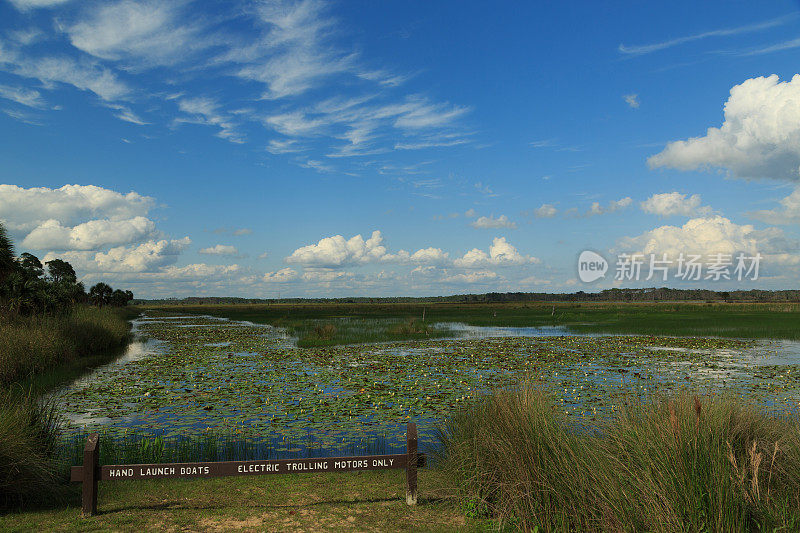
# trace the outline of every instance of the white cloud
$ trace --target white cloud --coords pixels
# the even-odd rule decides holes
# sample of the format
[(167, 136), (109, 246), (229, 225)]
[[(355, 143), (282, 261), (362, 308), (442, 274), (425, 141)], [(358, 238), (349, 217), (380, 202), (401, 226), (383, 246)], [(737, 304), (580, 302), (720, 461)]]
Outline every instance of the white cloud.
[(299, 95), (318, 85), (325, 78), (354, 69), (354, 56), (342, 53), (328, 42), (336, 23), (325, 15), (326, 5), (314, 0), (305, 0), (293, 3), (279, 1), (259, 4), (255, 12), (257, 23), (265, 30), (258, 38), (222, 55), (218, 60), (244, 64), (235, 74), (247, 80), (259, 82), (265, 85), (264, 98), (276, 99)]
[(523, 255), (521, 255), (515, 247), (506, 241), (505, 237), (494, 238), (488, 254), (484, 251), (476, 248), (469, 251), (462, 257), (454, 260), (453, 264), (458, 267), (467, 268), (475, 268), (492, 265), (499, 266), (520, 265), (528, 263), (536, 263), (540, 262), (537, 258)]
[(184, 123), (208, 125), (218, 127), (217, 137), (236, 143), (244, 143), (244, 137), (237, 131), (235, 122), (225, 113), (220, 110), (220, 106), (215, 100), (205, 97), (196, 97), (192, 98), (180, 98), (178, 101), (178, 106), (180, 110), (188, 115), (174, 119), (176, 124)]
[(473, 228), (484, 229), (495, 229), (502, 228), (515, 229), (517, 228), (517, 224), (508, 219), (507, 215), (502, 215), (496, 218), (493, 215), (489, 217), (481, 216), (470, 224)]
[(796, 224), (800, 223), (800, 187), (798, 187), (788, 196), (780, 200), (781, 207), (770, 210), (760, 210), (747, 213), (751, 218), (773, 224)]
[(704, 257), (715, 254), (734, 254), (740, 252), (751, 254), (760, 253), (766, 256), (770, 256), (778, 262), (789, 262), (792, 257), (797, 258), (797, 244), (786, 237), (779, 228), (770, 228), (758, 231), (751, 225), (738, 225), (721, 216), (690, 219), (682, 226), (662, 226), (646, 232), (638, 236), (621, 238), (616, 247), (617, 251), (660, 255), (666, 253), (670, 259), (674, 260), (681, 254), (698, 254)]
[(481, 270), (479, 271), (475, 271), (450, 275), (441, 279), (442, 283), (455, 284), (469, 284), (484, 283), (498, 279), (497, 273), (486, 270)]
[(26, 106), (39, 109), (43, 109), (47, 107), (47, 105), (41, 97), (41, 95), (38, 91), (30, 89), (0, 85), (0, 98), (4, 98)]
[(240, 266), (236, 264), (228, 265), (211, 265), (200, 263), (198, 264), (191, 264), (179, 267), (175, 266), (168, 266), (157, 272), (148, 275), (148, 277), (162, 279), (179, 281), (192, 280), (207, 280), (224, 278), (237, 273), (241, 270)]
[(213, 255), (237, 255), (238, 251), (236, 247), (231, 245), (226, 245), (218, 244), (214, 246), (201, 249), (199, 251), (200, 254)]
[(182, 239), (170, 240), (148, 241), (137, 246), (123, 246), (112, 248), (107, 252), (98, 252), (70, 251), (59, 253), (50, 252), (45, 255), (44, 261), (56, 258), (61, 258), (71, 263), (76, 270), (87, 272), (131, 273), (160, 272), (161, 268), (174, 264), (182, 251), (188, 247), (191, 241), (187, 236)]
[(276, 155), (299, 152), (304, 150), (298, 144), (296, 140), (276, 140), (274, 139), (269, 141), (265, 149), (271, 154)]
[(382, 244), (383, 238), (380, 231), (375, 230), (367, 241), (359, 234), (347, 240), (342, 235), (337, 235), (321, 239), (317, 244), (308, 245), (297, 249), (285, 260), (289, 263), (312, 266), (333, 267), (355, 264), (361, 264), (378, 261), (386, 254), (386, 249)]
[(553, 218), (557, 214), (557, 210), (554, 205), (548, 204), (544, 204), (538, 208), (534, 210), (534, 216), (537, 218)]
[(302, 276), (303, 280), (306, 281), (316, 283), (329, 283), (333, 281), (345, 280), (354, 278), (355, 275), (351, 272), (332, 270), (306, 270)]
[(145, 217), (140, 216), (129, 219), (114, 220), (106, 219), (93, 220), (71, 227), (65, 227), (58, 221), (54, 219), (47, 220), (32, 230), (22, 242), (22, 246), (39, 250), (97, 250), (103, 247), (134, 243), (155, 237), (159, 234), (153, 221)]
[(111, 220), (124, 220), (147, 214), (155, 205), (154, 199), (134, 192), (125, 194), (93, 185), (65, 185), (57, 189), (53, 189), (45, 187), (25, 188), (9, 184), (0, 184), (0, 219), (9, 229), (19, 231), (30, 231), (49, 220), (55, 220), (66, 226), (72, 226), (85, 219), (107, 218)]
[(188, 236), (178, 240), (168, 240), (150, 241), (134, 247), (118, 247), (110, 249), (107, 253), (100, 252), (95, 255), (94, 259), (100, 271), (118, 272), (123, 271), (143, 272), (174, 263), (179, 255), (191, 242)]
[(387, 262), (412, 263), (439, 264), (443, 264), (447, 262), (449, 255), (440, 248), (430, 247), (418, 250), (412, 254), (404, 250), (400, 250), (397, 254), (387, 254), (382, 256), (381, 260)]
[(287, 267), (273, 272), (269, 272), (263, 275), (263, 281), (267, 283), (282, 283), (292, 281), (297, 278), (297, 272), (292, 269)]
[(628, 94), (623, 96), (623, 98), (628, 105), (632, 108), (636, 109), (640, 107), (640, 103), (638, 98), (638, 94), (632, 93), (634, 94)]
[(9, 0), (15, 7), (21, 11), (27, 11), (33, 9), (54, 7), (66, 3), (71, 0)]
[(667, 167), (688, 170), (716, 167), (727, 169), (732, 176), (743, 178), (768, 178), (800, 181), (800, 73), (789, 81), (780, 82), (777, 75), (749, 79), (731, 89), (729, 98), (725, 105), (725, 120), (720, 128), (709, 127), (705, 136), (669, 143), (663, 151), (649, 158), (648, 163), (652, 168)]
[(760, 31), (784, 24), (793, 17), (790, 15), (752, 24), (731, 28), (708, 31), (651, 44), (635, 46), (627, 46), (620, 44), (618, 49), (621, 53), (629, 55), (643, 55), (686, 43), (700, 40), (712, 37), (721, 37)]
[(201, 36), (199, 27), (187, 26), (184, 22), (192, 18), (181, 11), (185, 1), (162, 2), (129, 0), (95, 6), (85, 12), (85, 18), (65, 29), (73, 46), (89, 54), (107, 60), (136, 59), (139, 67), (141, 61), (150, 65), (169, 65), (188, 58), (193, 51), (214, 44), (208, 35)]
[(477, 216), (477, 212), (475, 209), (471, 208), (464, 213), (464, 216), (468, 218), (472, 218)]
[(587, 217), (611, 213), (628, 207), (632, 204), (632, 200), (629, 196), (615, 201), (611, 201), (606, 207), (602, 207), (599, 202), (593, 202), (589, 210), (585, 215)]
[(0, 41), (0, 70), (4, 70), (22, 77), (37, 79), (48, 88), (53, 88), (55, 83), (62, 83), (71, 85), (81, 90), (90, 91), (94, 93), (103, 100), (112, 101), (126, 98), (131, 93), (130, 88), (111, 71), (87, 61), (77, 61), (68, 57), (36, 57), (23, 55), (14, 50), (4, 47)]
[(655, 194), (640, 204), (642, 209), (646, 213), (662, 216), (681, 215), (685, 216), (708, 215), (713, 211), (709, 206), (701, 206), (702, 201), (700, 195), (696, 194), (689, 197), (685, 194), (681, 194), (678, 192), (665, 193)]
[(440, 104), (427, 104), (425, 101), (413, 101), (413, 106), (398, 117), (394, 126), (405, 129), (415, 129), (439, 127), (449, 124), (454, 120), (469, 112), (470, 108), (466, 107), (452, 106), (446, 103)]

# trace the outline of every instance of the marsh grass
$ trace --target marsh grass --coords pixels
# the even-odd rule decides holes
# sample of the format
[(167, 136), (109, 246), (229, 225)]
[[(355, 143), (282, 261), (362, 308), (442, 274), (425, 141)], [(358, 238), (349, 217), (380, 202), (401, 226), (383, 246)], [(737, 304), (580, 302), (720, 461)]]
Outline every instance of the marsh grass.
[(34, 394), (25, 391), (3, 390), (0, 394), (0, 508), (9, 509), (60, 499), (64, 495), (63, 485), (58, 477), (64, 466), (56, 456), (59, 443), (59, 422), (53, 403), (40, 402)]
[(433, 338), (440, 338), (451, 336), (452, 332), (446, 328), (434, 328), (414, 318), (345, 318), (330, 320), (303, 320), (288, 327), (289, 334), (297, 338), (297, 344), (301, 347), (316, 347), (379, 342), (400, 341)]
[[(358, 442), (352, 442), (334, 449), (313, 439), (297, 441), (267, 442), (250, 439), (231, 431), (213, 430), (200, 433), (165, 437), (132, 430), (121, 435), (100, 434), (100, 464), (145, 464), (214, 461), (232, 461), (305, 458), (350, 455), (375, 455), (398, 452), (382, 436), (367, 437)], [(89, 433), (78, 433), (67, 437), (61, 442), (59, 454), (65, 464), (82, 465), (84, 446)]]
[(439, 462), (472, 513), (485, 512), (519, 529), (553, 531), (719, 531), (794, 530), (800, 526), (800, 435), (797, 419), (772, 418), (737, 399), (680, 397), (629, 406), (595, 434), (578, 434), (568, 426), (548, 398), (538, 390), (527, 387), (519, 391), (499, 391), (474, 406), (451, 417), (440, 433)]
[[(582, 333), (609, 333), (681, 336), (718, 336), (722, 337), (800, 339), (800, 303), (699, 303), (695, 302), (621, 303), (592, 302), (546, 303), (531, 302), (527, 303), (477, 304), (442, 303), (422, 304), (343, 303), (327, 304), (250, 304), (155, 306), (148, 308), (175, 313), (205, 314), (290, 328), (302, 332), (321, 321), (335, 324), (338, 329), (342, 320), (362, 321), (385, 320), (398, 322), (425, 317), (425, 324), (459, 322), (474, 326), (536, 327), (545, 326), (564, 326), (568, 331)], [(390, 326), (382, 329), (380, 334), (367, 335), (368, 340), (360, 341), (357, 334), (334, 336), (326, 345), (400, 340), (391, 338)]]
[(86, 306), (77, 306), (68, 313), (14, 318), (0, 321), (0, 384), (8, 384), (74, 361), (80, 358), (118, 349), (124, 346), (130, 338), (130, 326), (126, 320), (125, 311), (109, 308), (100, 309)]

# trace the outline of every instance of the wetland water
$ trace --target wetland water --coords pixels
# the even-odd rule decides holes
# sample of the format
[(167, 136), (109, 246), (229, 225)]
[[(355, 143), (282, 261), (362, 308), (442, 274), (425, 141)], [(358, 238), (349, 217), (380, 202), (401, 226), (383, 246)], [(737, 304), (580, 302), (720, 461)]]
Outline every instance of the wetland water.
[(446, 324), (456, 338), (300, 349), (282, 328), (204, 316), (142, 317), (133, 322), (137, 338), (119, 360), (96, 370), (54, 394), (69, 431), (101, 430), (113, 436), (130, 431), (167, 437), (200, 433), (209, 429), (268, 444), (278, 453), (297, 454), (308, 446), (331, 453), (358, 448), (358, 443), (380, 441), (385, 448), (404, 446), (405, 422), (413, 419), (420, 428), (421, 449), (430, 445), (436, 424), (484, 391), (531, 381), (551, 393), (558, 406), (578, 428), (590, 428), (627, 401), (648, 396), (652, 391), (728, 392), (756, 400), (772, 412), (783, 413), (800, 408), (800, 342), (640, 336), (569, 335), (557, 328), (486, 328)]

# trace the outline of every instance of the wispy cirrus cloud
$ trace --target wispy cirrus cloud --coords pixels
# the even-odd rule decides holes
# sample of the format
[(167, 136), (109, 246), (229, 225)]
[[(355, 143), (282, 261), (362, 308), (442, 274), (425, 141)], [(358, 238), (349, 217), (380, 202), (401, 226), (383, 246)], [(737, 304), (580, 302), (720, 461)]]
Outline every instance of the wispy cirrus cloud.
[(618, 51), (626, 56), (637, 56), (651, 53), (688, 43), (715, 37), (722, 37), (762, 31), (785, 24), (795, 18), (796, 14), (790, 14), (765, 21), (736, 27), (707, 31), (659, 42), (649, 44), (629, 46), (623, 44), (619, 44)]

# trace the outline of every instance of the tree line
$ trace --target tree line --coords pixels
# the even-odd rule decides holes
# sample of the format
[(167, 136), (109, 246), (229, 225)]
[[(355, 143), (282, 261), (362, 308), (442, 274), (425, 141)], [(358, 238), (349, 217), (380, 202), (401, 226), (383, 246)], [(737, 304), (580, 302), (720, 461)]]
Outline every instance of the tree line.
[(68, 262), (61, 259), (53, 259), (43, 264), (35, 255), (26, 252), (16, 257), (13, 243), (4, 226), (0, 223), (0, 314), (5, 315), (30, 315), (38, 313), (54, 313), (67, 310), (77, 303), (88, 303), (101, 307), (105, 305), (124, 307), (133, 299), (133, 292), (113, 289), (108, 284), (101, 282), (94, 285), (87, 292), (83, 283), (78, 281), (74, 268)]

